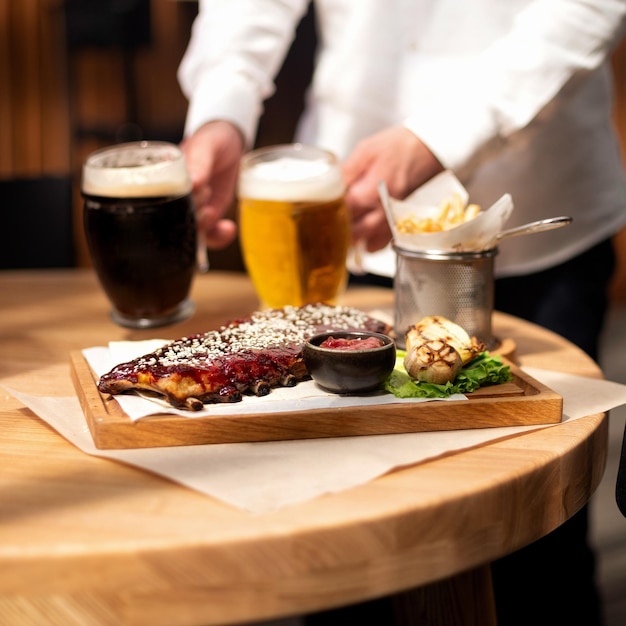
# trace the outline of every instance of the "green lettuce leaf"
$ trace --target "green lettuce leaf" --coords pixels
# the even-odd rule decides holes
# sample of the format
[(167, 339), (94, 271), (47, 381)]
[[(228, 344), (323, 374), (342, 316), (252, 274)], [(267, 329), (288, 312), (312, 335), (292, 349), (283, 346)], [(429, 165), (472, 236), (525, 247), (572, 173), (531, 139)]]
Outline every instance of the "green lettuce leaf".
[(482, 386), (498, 384), (512, 380), (512, 375), (509, 366), (504, 364), (500, 356), (484, 352), (480, 354), (466, 364), (453, 382), (449, 382), (444, 385), (416, 381), (409, 376), (404, 367), (404, 359), (406, 352), (402, 350), (397, 350), (395, 368), (384, 384), (385, 390), (400, 398), (445, 398), (456, 393), (465, 394), (470, 393)]

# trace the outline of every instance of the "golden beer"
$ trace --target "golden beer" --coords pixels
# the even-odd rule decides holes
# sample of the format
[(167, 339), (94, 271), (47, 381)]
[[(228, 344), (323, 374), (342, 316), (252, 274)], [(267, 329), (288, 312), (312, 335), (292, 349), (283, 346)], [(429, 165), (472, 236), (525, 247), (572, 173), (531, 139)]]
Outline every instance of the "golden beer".
[(314, 147), (293, 144), (262, 149), (249, 153), (242, 162), (239, 189), (239, 217), (240, 239), (244, 262), (263, 307), (279, 307), (317, 302), (335, 303), (344, 290), (347, 282), (346, 258), (350, 240), (350, 218), (343, 199), (344, 184), (336, 158), (330, 153)]

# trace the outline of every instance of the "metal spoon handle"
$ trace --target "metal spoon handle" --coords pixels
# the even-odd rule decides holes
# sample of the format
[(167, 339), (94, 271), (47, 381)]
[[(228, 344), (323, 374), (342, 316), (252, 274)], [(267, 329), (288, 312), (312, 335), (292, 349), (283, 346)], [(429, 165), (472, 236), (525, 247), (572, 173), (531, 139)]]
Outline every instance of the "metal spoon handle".
[(555, 217), (537, 221), (502, 231), (496, 236), (496, 241), (500, 241), (505, 238), (545, 231), (561, 227), (570, 224), (572, 221), (572, 217), (562, 216), (560, 217)]

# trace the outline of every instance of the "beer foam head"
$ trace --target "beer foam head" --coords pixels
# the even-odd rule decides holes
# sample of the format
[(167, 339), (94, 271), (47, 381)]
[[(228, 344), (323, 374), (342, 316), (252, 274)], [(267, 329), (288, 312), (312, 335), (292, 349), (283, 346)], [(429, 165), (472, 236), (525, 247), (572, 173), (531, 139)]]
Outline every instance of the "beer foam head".
[(244, 161), (240, 176), (239, 187), (239, 195), (250, 198), (284, 201), (325, 201), (335, 199), (344, 193), (344, 184), (340, 169), (332, 155), (316, 148), (296, 146), (283, 146), (261, 150), (250, 154)]
[(176, 145), (164, 142), (140, 142), (121, 144), (95, 152), (88, 157), (83, 167), (82, 182), (82, 190), (85, 194), (107, 197), (152, 197), (184, 194), (191, 191), (191, 183), (187, 170), (183, 154)]

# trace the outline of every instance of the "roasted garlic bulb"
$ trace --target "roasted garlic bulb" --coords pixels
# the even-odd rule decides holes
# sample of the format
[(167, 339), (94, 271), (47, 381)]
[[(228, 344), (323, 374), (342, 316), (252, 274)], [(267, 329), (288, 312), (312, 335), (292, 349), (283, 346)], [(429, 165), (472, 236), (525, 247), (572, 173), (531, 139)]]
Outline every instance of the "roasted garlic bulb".
[(463, 328), (443, 316), (427, 316), (409, 328), (405, 335), (406, 349), (406, 355), (404, 361), (405, 369), (411, 377), (421, 381), (442, 384), (454, 380), (463, 366), (485, 349), (484, 345), (475, 338), (470, 336)]
[(461, 357), (454, 347), (440, 340), (429, 340), (406, 353), (404, 363), (407, 373), (413, 378), (420, 381), (438, 384), (444, 384), (455, 379), (462, 367)]

